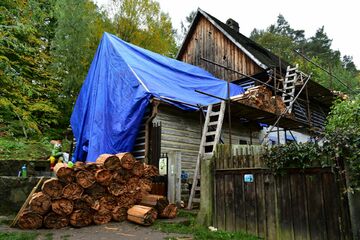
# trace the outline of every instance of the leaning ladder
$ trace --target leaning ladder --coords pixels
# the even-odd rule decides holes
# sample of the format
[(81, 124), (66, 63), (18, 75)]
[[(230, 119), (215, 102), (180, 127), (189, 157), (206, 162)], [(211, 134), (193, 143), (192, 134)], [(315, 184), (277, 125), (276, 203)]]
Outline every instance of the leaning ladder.
[[(295, 86), (297, 81), (298, 75), (297, 71), (298, 69), (298, 65), (296, 65), (296, 66), (292, 68), (289, 66), (288, 65), (287, 70), (285, 78), (283, 85), (283, 93), (282, 97), (284, 104), (288, 107), (293, 104), (291, 103), (293, 102), (295, 95)], [(289, 112), (289, 114), (292, 110), (290, 107)]]
[[(218, 111), (213, 110), (213, 103), (207, 107), (207, 111), (204, 125), (200, 144), (199, 151), (196, 163), (192, 186), (188, 203), (187, 209), (192, 209), (192, 202), (200, 202), (200, 198), (195, 198), (195, 192), (201, 189), (197, 186), (200, 179), (200, 175), (199, 173), (200, 167), (200, 163), (202, 158), (211, 158), (214, 152), (216, 144), (219, 142), (225, 111), (225, 101), (221, 101), (220, 108)], [(212, 118), (216, 118), (216, 120), (212, 120)]]

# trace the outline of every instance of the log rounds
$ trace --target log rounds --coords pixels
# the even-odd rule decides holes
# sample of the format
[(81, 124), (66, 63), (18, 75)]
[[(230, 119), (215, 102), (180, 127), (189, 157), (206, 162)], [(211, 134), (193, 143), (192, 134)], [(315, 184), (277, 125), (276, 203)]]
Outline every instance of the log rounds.
[(72, 213), (73, 209), (73, 202), (70, 200), (63, 198), (62, 199), (54, 200), (52, 203), (52, 210), (56, 213), (60, 215), (68, 215)]
[(119, 153), (115, 155), (120, 159), (121, 165), (121, 167), (125, 169), (130, 170), (132, 169), (136, 160), (132, 154), (127, 152), (123, 153)]
[(85, 210), (75, 210), (70, 216), (70, 224), (75, 227), (84, 227), (90, 225), (92, 222), (93, 217), (92, 216), (90, 212)]
[(84, 189), (78, 184), (74, 183), (69, 183), (71, 184), (67, 184), (63, 189), (63, 197), (72, 200), (79, 199), (83, 193)]
[(139, 224), (147, 226), (152, 224), (156, 219), (157, 217), (157, 213), (153, 208), (145, 206), (139, 205), (134, 205), (132, 208), (128, 209), (127, 214), (128, 212), (128, 220)]
[(29, 203), (30, 209), (32, 211), (41, 215), (43, 215), (47, 213), (51, 207), (51, 198), (47, 195), (42, 192), (38, 192), (33, 194), (31, 199)]
[(101, 214), (98, 212), (94, 214), (93, 219), (94, 223), (98, 225), (103, 224), (105, 224), (111, 221), (112, 217), (112, 215), (110, 214)]
[(18, 225), (21, 229), (36, 229), (41, 227), (42, 226), (43, 218), (40, 214), (29, 211), (25, 211), (20, 217), (17, 223)]
[(95, 182), (95, 176), (92, 172), (88, 171), (80, 171), (76, 173), (76, 181), (80, 186), (84, 188), (88, 188), (92, 186)]
[(50, 212), (49, 214), (45, 216), (44, 221), (44, 225), (46, 228), (55, 229), (59, 229), (68, 226), (69, 222), (69, 220), (66, 216), (62, 216), (57, 214), (53, 212)]
[(42, 192), (46, 194), (52, 198), (55, 199), (60, 197), (62, 193), (63, 187), (61, 183), (58, 179), (52, 178), (50, 179), (45, 181), (42, 186)]
[(54, 168), (54, 171), (57, 177), (62, 178), (64, 178), (72, 174), (72, 169), (70, 168), (68, 168), (67, 164), (63, 163), (57, 163)]
[(112, 219), (115, 221), (120, 222), (126, 220), (127, 216), (127, 208), (118, 206), (114, 208), (112, 212)]
[(117, 170), (121, 169), (121, 164), (120, 160), (116, 155), (108, 154), (102, 154), (96, 159), (96, 163), (102, 164), (103, 165), (105, 169), (112, 170)]
[(95, 175), (96, 181), (100, 184), (104, 186), (108, 186), (111, 182), (112, 178), (113, 175), (112, 175), (111, 171), (110, 171), (106, 169), (100, 169), (96, 171)]

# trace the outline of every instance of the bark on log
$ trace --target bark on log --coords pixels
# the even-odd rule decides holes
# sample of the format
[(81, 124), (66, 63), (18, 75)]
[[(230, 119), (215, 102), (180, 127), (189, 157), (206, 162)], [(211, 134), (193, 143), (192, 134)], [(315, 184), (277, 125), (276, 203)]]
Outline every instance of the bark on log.
[(95, 182), (96, 181), (95, 176), (92, 172), (88, 171), (80, 171), (76, 173), (76, 181), (80, 186), (84, 188), (88, 188), (92, 186)]
[(128, 215), (127, 219), (130, 221), (143, 225), (147, 226), (152, 224), (156, 219), (157, 217), (157, 213), (153, 208), (145, 206), (140, 205), (136, 205), (126, 211)]
[(159, 175), (159, 171), (158, 168), (152, 165), (145, 165), (144, 168), (144, 175), (142, 175), (146, 178), (149, 178), (154, 177)]
[(112, 214), (112, 220), (119, 222), (126, 220), (127, 216), (127, 209), (128, 208), (117, 206), (113, 209)]
[(100, 208), (99, 206), (98, 213), (101, 215), (108, 214), (112, 212), (113, 209), (117, 206), (117, 202), (115, 198), (116, 197), (114, 197), (110, 195), (107, 195), (100, 198), (99, 202)]
[(143, 163), (139, 161), (135, 161), (134, 165), (132, 169), (132, 174), (136, 176), (141, 177), (144, 173), (144, 165)]
[(132, 169), (136, 160), (132, 154), (128, 152), (123, 152), (125, 153), (119, 153), (115, 155), (120, 159), (121, 165), (121, 167), (125, 169), (130, 170)]
[(100, 205), (98, 200), (96, 200), (89, 195), (86, 195), (86, 194), (82, 196), (82, 200), (86, 202), (90, 207), (92, 209), (97, 211), (99, 209)]
[(146, 192), (150, 192), (152, 188), (152, 181), (148, 179), (140, 179), (139, 181), (139, 185), (142, 190)]
[(58, 177), (58, 180), (64, 184), (65, 184), (65, 185), (73, 182), (74, 181), (74, 177), (72, 173), (71, 175), (69, 175), (62, 177)]
[(75, 210), (79, 210), (83, 209), (84, 210), (91, 211), (91, 207), (90, 204), (89, 204), (83, 199), (77, 199), (74, 201), (74, 205), (73, 209)]
[(95, 171), (101, 168), (101, 165), (95, 162), (90, 162), (92, 163), (88, 163), (85, 165), (85, 169), (92, 172), (97, 172)]
[(33, 211), (24, 211), (19, 218), (18, 223), (17, 221), (18, 226), (22, 229), (36, 229), (41, 227), (42, 226), (43, 218), (40, 214), (32, 212)]
[(57, 163), (54, 168), (54, 171), (57, 177), (60, 178), (66, 178), (64, 177), (68, 176), (72, 174), (72, 169), (67, 167), (67, 164), (63, 163)]
[(98, 212), (94, 214), (93, 219), (94, 223), (98, 225), (103, 224), (105, 224), (111, 221), (112, 217), (112, 215), (108, 213), (106, 214), (101, 214)]
[(149, 194), (143, 197), (140, 203), (140, 205), (142, 205), (152, 207), (158, 211), (158, 213), (162, 213), (167, 206), (169, 205), (169, 201), (163, 196), (159, 195)]
[(90, 188), (85, 189), (85, 193), (89, 195), (95, 200), (99, 199), (100, 198), (106, 193), (106, 189), (98, 183), (93, 184)]
[(75, 161), (74, 167), (74, 171), (76, 171), (85, 170), (86, 164), (84, 162), (78, 161), (76, 163)]
[(55, 199), (60, 198), (62, 193), (63, 187), (61, 183), (58, 179), (53, 178), (48, 180), (47, 180), (43, 183), (42, 188), (43, 193), (47, 194), (49, 196), (53, 199)]
[(47, 195), (42, 192), (34, 193), (29, 203), (30, 209), (32, 211), (41, 215), (43, 215), (47, 213), (50, 210), (51, 206), (51, 198)]
[(58, 229), (63, 228), (69, 225), (69, 220), (66, 216), (62, 216), (57, 214), (53, 212), (51, 212), (45, 216), (44, 221), (44, 226), (47, 228), (54, 229)]
[(125, 193), (126, 191), (127, 193), (127, 185), (116, 183), (118, 182), (113, 182), (108, 186), (108, 190), (111, 194), (115, 196), (119, 196)]
[(75, 183), (71, 183), (67, 185), (63, 188), (63, 197), (68, 199), (73, 200), (81, 198), (82, 195), (84, 190), (79, 184)]
[(104, 186), (108, 186), (111, 182), (112, 178), (112, 172), (106, 169), (100, 169), (96, 171), (95, 175), (96, 181), (100, 184)]
[(92, 222), (92, 215), (89, 211), (83, 210), (75, 210), (70, 216), (70, 224), (75, 227), (84, 227), (90, 225)]
[(163, 218), (169, 218), (171, 219), (176, 217), (177, 213), (177, 208), (175, 204), (170, 204), (165, 207), (165, 209), (161, 212), (160, 213), (160, 217)]
[(73, 201), (72, 201), (68, 199), (62, 198), (63, 199), (54, 200), (52, 203), (52, 208), (53, 212), (54, 212), (60, 215), (65, 216), (71, 214), (73, 210)]
[(108, 154), (101, 154), (96, 160), (96, 162), (103, 165), (105, 169), (112, 170), (117, 170), (121, 169), (121, 164), (120, 160), (116, 155)]

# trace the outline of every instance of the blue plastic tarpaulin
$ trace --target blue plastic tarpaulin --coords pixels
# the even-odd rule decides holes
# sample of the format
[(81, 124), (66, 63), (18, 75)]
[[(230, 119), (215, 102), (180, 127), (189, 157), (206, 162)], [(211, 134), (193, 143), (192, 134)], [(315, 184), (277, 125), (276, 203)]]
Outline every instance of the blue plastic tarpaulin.
[[(206, 106), (210, 104), (219, 102), (221, 100), (194, 92), (198, 90), (227, 99), (227, 83), (214, 77), (209, 73), (198, 67), (157, 54), (128, 43), (111, 34), (104, 33), (74, 107), (70, 121), (77, 144), (74, 154), (74, 160), (95, 161), (100, 154), (107, 153), (127, 152), (132, 150), (140, 124), (151, 97), (167, 100), (172, 99), (170, 103), (184, 110), (195, 110), (183, 103)], [(230, 96), (243, 93), (243, 89), (238, 85), (230, 84)]]

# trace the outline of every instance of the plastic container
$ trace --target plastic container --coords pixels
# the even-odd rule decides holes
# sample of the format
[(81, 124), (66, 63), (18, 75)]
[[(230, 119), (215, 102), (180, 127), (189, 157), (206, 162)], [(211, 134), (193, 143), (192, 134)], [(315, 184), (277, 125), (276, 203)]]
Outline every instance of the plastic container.
[(21, 177), (25, 177), (23, 178), (27, 177), (27, 168), (26, 164), (24, 164), (21, 169)]

